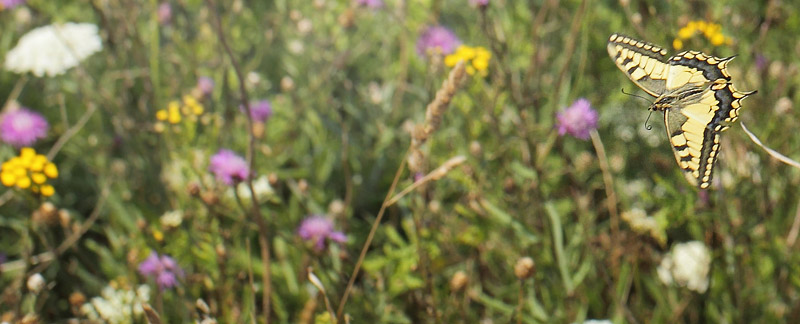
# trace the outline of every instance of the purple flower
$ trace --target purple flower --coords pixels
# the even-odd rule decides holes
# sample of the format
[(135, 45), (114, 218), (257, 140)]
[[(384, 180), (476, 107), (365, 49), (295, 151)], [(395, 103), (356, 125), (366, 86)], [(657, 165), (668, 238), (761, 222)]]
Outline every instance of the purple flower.
[(422, 56), (428, 55), (432, 52), (447, 55), (453, 53), (461, 43), (461, 42), (454, 33), (445, 27), (441, 26), (430, 26), (420, 36), (417, 42), (416, 49), (418, 54)]
[(769, 63), (767, 57), (762, 54), (758, 53), (760, 54), (756, 54), (755, 59), (755, 65), (759, 72), (765, 71), (767, 68)]
[(316, 251), (322, 251), (326, 246), (326, 239), (339, 243), (344, 243), (347, 239), (345, 233), (338, 231), (334, 231), (334, 226), (332, 221), (322, 216), (316, 215), (312, 215), (303, 220), (303, 221), (298, 229), (298, 235), (304, 240), (314, 242), (314, 247)]
[(560, 135), (567, 133), (577, 138), (585, 140), (589, 139), (591, 130), (596, 129), (598, 120), (598, 113), (592, 109), (589, 101), (584, 98), (580, 98), (569, 107), (556, 115), (558, 131)]
[(139, 264), (138, 271), (144, 276), (154, 278), (160, 289), (175, 287), (178, 284), (177, 277), (183, 277), (184, 273), (182, 269), (177, 264), (174, 259), (165, 254), (160, 256), (155, 252), (151, 252), (151, 254), (143, 261)]
[(32, 145), (39, 139), (45, 138), (47, 134), (49, 126), (46, 120), (39, 113), (23, 108), (19, 108), (6, 113), (1, 117), (0, 124), (0, 139), (16, 147), (20, 147)]
[(232, 185), (248, 178), (250, 174), (250, 171), (246, 161), (241, 157), (235, 154), (232, 150), (222, 149), (220, 151), (211, 157), (209, 169), (218, 179), (228, 185)]
[(168, 24), (171, 22), (172, 14), (171, 5), (167, 2), (163, 2), (158, 6), (156, 14), (157, 14), (157, 19), (159, 23), (159, 24), (164, 25)]
[[(259, 101), (250, 103), (250, 116), (254, 121), (265, 122), (271, 117), (273, 113), (272, 108), (270, 101), (265, 99)], [(240, 110), (245, 113), (246, 109), (245, 106), (240, 106)]]
[(359, 6), (365, 6), (369, 8), (375, 9), (382, 8), (384, 5), (383, 0), (354, 0), (355, 4)]
[(5, 9), (10, 9), (20, 5), (26, 2), (26, 0), (0, 0), (0, 10)]
[(489, 0), (471, 0), (469, 1), (472, 6), (480, 7), (484, 7), (488, 6), (489, 2)]
[(199, 77), (197, 82), (197, 86), (196, 86), (204, 96), (210, 95), (213, 91), (214, 85), (215, 87), (215, 82), (210, 77), (204, 76), (200, 76), (202, 77)]

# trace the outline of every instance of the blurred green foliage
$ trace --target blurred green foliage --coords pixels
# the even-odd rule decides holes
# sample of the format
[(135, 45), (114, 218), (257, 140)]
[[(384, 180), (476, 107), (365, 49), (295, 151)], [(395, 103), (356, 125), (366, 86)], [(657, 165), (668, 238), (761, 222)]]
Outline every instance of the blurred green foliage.
[[(344, 309), (352, 322), (411, 323), (575, 323), (590, 318), (610, 319), (616, 323), (797, 322), (800, 318), (800, 254), (796, 253), (799, 172), (770, 158), (736, 126), (722, 135), (722, 149), (713, 190), (699, 192), (688, 185), (676, 166), (656, 113), (651, 132), (644, 129), (648, 102), (620, 93), (619, 88), (644, 95), (616, 68), (606, 52), (607, 37), (616, 31), (669, 48), (679, 29), (693, 19), (719, 23), (732, 44), (716, 47), (703, 37), (691, 38), (683, 47), (723, 57), (739, 54), (729, 67), (738, 89), (760, 91), (744, 102), (741, 120), (769, 146), (792, 157), (798, 156), (796, 90), (799, 85), (796, 36), (800, 31), (799, 5), (792, 2), (717, 1), (713, 2), (493, 0), (483, 9), (462, 0), (388, 0), (376, 10), (343, 0), (287, 1), (171, 1), (171, 22), (158, 23), (158, 1), (113, 0), (63, 1), (30, 0), (23, 7), (0, 11), (0, 58), (31, 28), (58, 22), (92, 22), (99, 26), (105, 48), (62, 76), (43, 78), (0, 71), (0, 95), (44, 114), (52, 126), (49, 137), (35, 146), (46, 152), (84, 116), (88, 118), (53, 159), (61, 171), (51, 203), (62, 213), (55, 220), (33, 216), (43, 202), (22, 191), (7, 190), (0, 208), (0, 252), (7, 256), (0, 280), (0, 315), (10, 322), (34, 313), (42, 323), (87, 318), (80, 308), (109, 285), (119, 289), (151, 285), (150, 303), (168, 324), (214, 317), (221, 323), (264, 321), (264, 268), (259, 236), (268, 238), (271, 288), (271, 323), (332, 323), (319, 289), (309, 282), (309, 270), (318, 277), (335, 312), (338, 307), (364, 243), (398, 170), (405, 161), (413, 126), (424, 122), (426, 108), (448, 73), (441, 60), (417, 55), (414, 42), (426, 26), (440, 24), (453, 30), (465, 45), (483, 47), (493, 52), (487, 77), (468, 76), (445, 113), (441, 127), (423, 147), (428, 172), (458, 154), (468, 159), (441, 179), (427, 183), (387, 208)], [(254, 175), (269, 177), (270, 191), (258, 201), (266, 232), (254, 220), (248, 190), (241, 200), (208, 172), (208, 158), (222, 147), (246, 156), (251, 143), (237, 73), (241, 73), (249, 99), (270, 99), (275, 113), (253, 142)], [(674, 242), (702, 241), (712, 251), (708, 290), (700, 293), (660, 281), (656, 269)], [(597, 142), (556, 135), (555, 114), (582, 96), (600, 113)], [(191, 92), (200, 76), (212, 77), (217, 86), (203, 101), (204, 115), (175, 125), (159, 124), (154, 113)], [(296, 235), (301, 221), (310, 214), (326, 214), (349, 240), (319, 251)], [(177, 288), (160, 290), (153, 279), (138, 274), (137, 266), (152, 251), (173, 256), (186, 273)], [(619, 218), (636, 210), (655, 218), (665, 242)], [(525, 255), (536, 261), (532, 278), (517, 279), (514, 266)], [(38, 294), (25, 284), (33, 273), (41, 273), (48, 285)], [(180, 210), (183, 222), (174, 227), (162, 224), (162, 214)], [(416, 174), (401, 173), (396, 192), (411, 185)], [(221, 30), (240, 68), (237, 72), (218, 35)], [(0, 156), (4, 161), (18, 153), (4, 144)], [(199, 298), (210, 306), (208, 315), (194, 308)], [(56, 248), (71, 237), (78, 239), (59, 254)], [(612, 179), (614, 212), (604, 174)]]

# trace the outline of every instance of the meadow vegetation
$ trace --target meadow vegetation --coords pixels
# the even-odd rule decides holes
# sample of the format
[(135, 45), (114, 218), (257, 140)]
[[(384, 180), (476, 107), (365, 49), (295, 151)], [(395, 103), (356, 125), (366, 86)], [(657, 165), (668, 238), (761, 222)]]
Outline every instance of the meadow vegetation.
[[(0, 183), (0, 322), (21, 323), (702, 323), (800, 322), (800, 190), (800, 171), (775, 159), (745, 134), (742, 123), (768, 146), (794, 159), (800, 157), (795, 97), (799, 84), (800, 4), (789, 1), (754, 1), (430, 0), (229, 0), (90, 0), (86, 1), (0, 0), (0, 103)], [(739, 56), (727, 66), (738, 89), (759, 91), (743, 102), (740, 120), (721, 137), (721, 153), (710, 190), (692, 188), (675, 162), (659, 111), (647, 121), (649, 103), (619, 90), (650, 98), (618, 70), (605, 47), (614, 32), (663, 46), (671, 55), (688, 48), (719, 57)]]

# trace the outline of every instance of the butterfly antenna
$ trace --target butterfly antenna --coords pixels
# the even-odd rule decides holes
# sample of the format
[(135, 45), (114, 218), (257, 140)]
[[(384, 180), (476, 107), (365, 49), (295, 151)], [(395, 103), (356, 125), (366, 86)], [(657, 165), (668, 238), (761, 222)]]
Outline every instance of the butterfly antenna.
[(642, 99), (646, 101), (651, 104), (652, 104), (652, 101), (649, 99), (645, 97), (635, 94), (626, 92), (623, 87), (621, 90), (621, 92), (624, 94), (635, 97)]
[(645, 129), (650, 130), (652, 130), (652, 125), (650, 125), (648, 124), (651, 116), (653, 112), (653, 110), (650, 110), (650, 113), (649, 113), (647, 118), (645, 122)]

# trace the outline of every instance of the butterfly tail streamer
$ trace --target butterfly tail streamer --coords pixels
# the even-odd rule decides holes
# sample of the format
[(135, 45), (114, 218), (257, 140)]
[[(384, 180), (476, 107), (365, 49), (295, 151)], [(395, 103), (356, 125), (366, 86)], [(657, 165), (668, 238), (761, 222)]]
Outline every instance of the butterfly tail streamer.
[(742, 127), (745, 132), (755, 144), (759, 146), (766, 151), (769, 155), (778, 160), (786, 164), (794, 167), (800, 169), (800, 163), (766, 146), (746, 127), (744, 121), (740, 122)]

